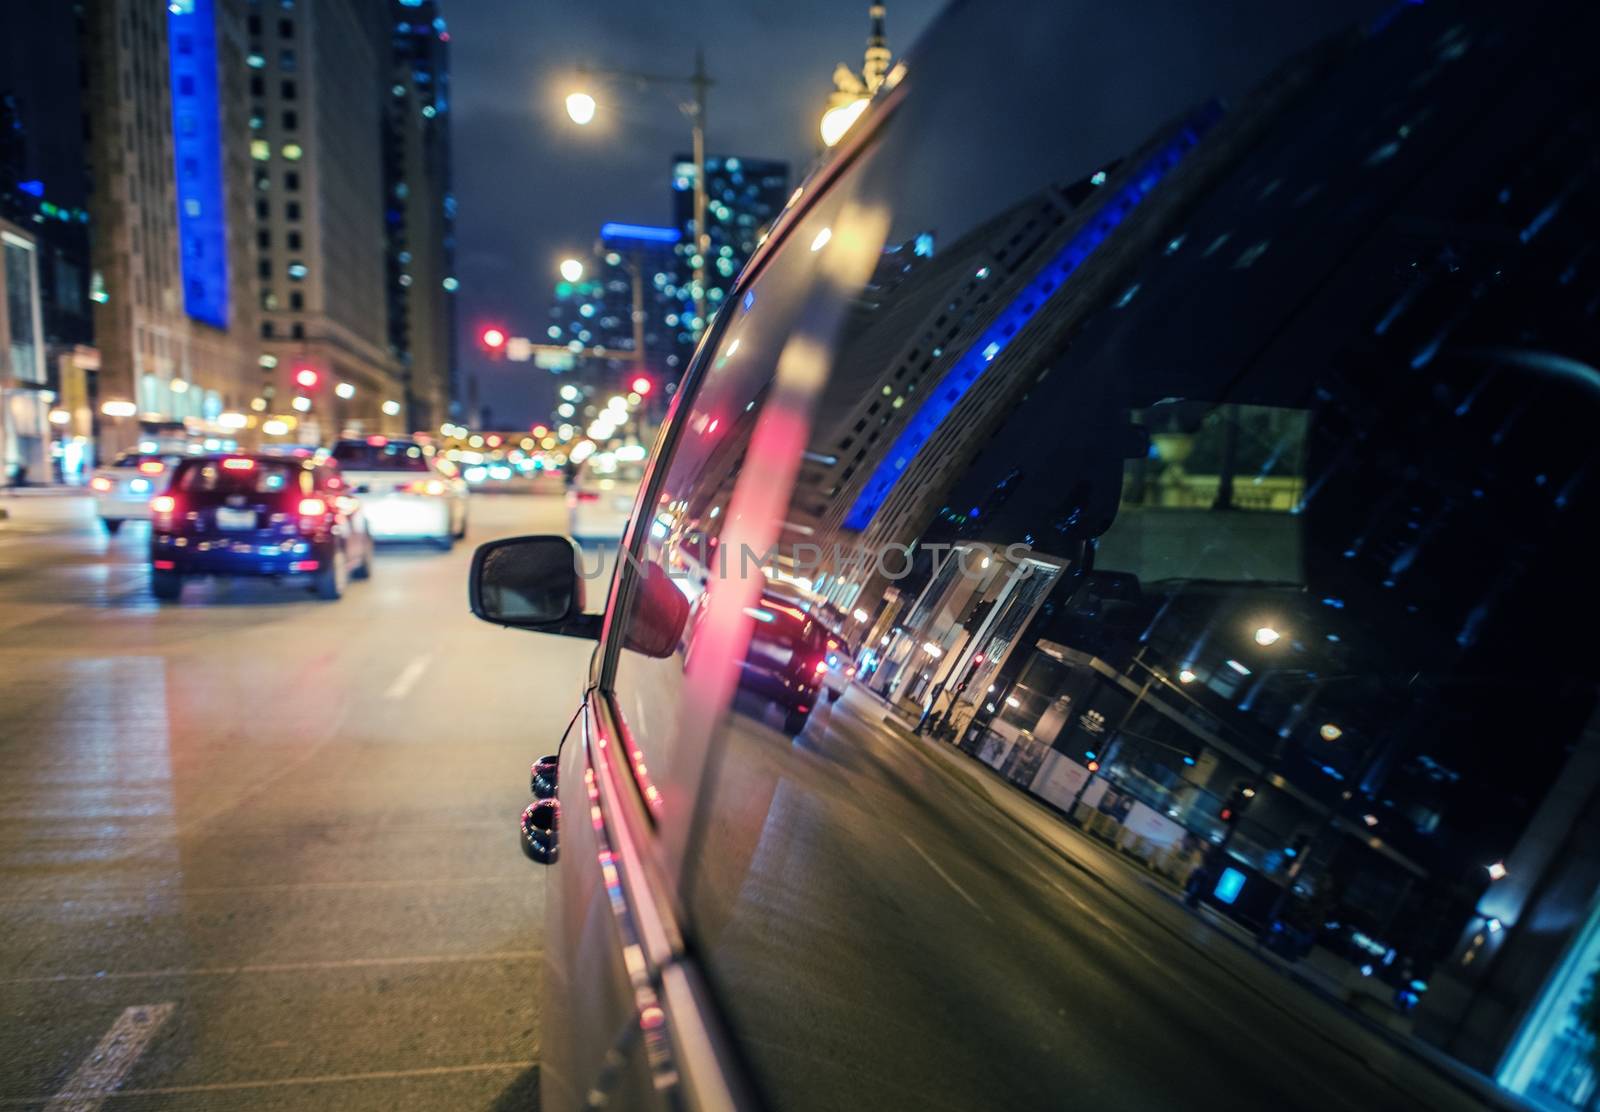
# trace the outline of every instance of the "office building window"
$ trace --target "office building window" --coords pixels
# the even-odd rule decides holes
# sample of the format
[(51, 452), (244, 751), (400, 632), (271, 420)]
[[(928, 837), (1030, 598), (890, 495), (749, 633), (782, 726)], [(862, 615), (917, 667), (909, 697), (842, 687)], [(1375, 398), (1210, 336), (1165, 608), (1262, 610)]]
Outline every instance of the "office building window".
[(298, 124), (297, 112), (290, 110), (285, 110), (282, 114), (282, 127), (286, 130), (293, 130), (297, 128)]
[(285, 100), (295, 100), (297, 97), (297, 83), (293, 80), (286, 79), (281, 82), (280, 90), (281, 98)]
[(261, 324), (261, 336), (265, 339), (271, 339), (274, 335), (274, 329), (273, 322), (264, 320)]
[(291, 331), (291, 337), (297, 340), (304, 339), (305, 334), (303, 324), (299, 322), (295, 322), (292, 326)]
[(292, 192), (298, 191), (300, 184), (299, 174), (295, 171), (290, 171), (285, 174), (284, 181), (285, 189)]
[(286, 48), (280, 52), (280, 56), (279, 69), (283, 72), (295, 72), (297, 64), (295, 50)]
[(301, 233), (297, 231), (289, 231), (286, 236), (286, 241), (288, 249), (294, 251), (300, 250), (302, 246), (302, 240)]
[(291, 201), (286, 204), (285, 211), (286, 218), (291, 221), (299, 221), (301, 218), (301, 207), (299, 202)]
[(290, 294), (289, 302), (291, 310), (299, 311), (304, 309), (304, 296), (300, 291), (295, 291)]

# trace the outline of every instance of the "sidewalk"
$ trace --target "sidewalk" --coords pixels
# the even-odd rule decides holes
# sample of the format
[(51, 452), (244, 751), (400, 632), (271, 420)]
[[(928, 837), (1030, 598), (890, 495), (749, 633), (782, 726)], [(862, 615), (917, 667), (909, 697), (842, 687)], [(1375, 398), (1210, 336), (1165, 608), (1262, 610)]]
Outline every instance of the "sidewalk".
[(1206, 906), (1195, 912), (1184, 905), (1181, 891), (1067, 821), (1060, 811), (1010, 782), (989, 766), (949, 744), (911, 734), (916, 722), (863, 684), (852, 684), (845, 694), (861, 693), (879, 713), (883, 723), (903, 731), (909, 744), (918, 744), (1018, 826), (1060, 853), (1114, 896), (1129, 904), (1175, 936), (1176, 940), (1229, 967), (1243, 960), (1242, 972), (1252, 968), (1280, 975), (1266, 978), (1291, 994), (1303, 990), (1399, 1052), (1425, 1064), (1442, 1079), (1488, 1106), (1514, 1112), (1534, 1112), (1535, 1107), (1434, 1047), (1353, 1007), (1337, 984), (1317, 970), (1284, 959), (1258, 945), (1255, 933)]

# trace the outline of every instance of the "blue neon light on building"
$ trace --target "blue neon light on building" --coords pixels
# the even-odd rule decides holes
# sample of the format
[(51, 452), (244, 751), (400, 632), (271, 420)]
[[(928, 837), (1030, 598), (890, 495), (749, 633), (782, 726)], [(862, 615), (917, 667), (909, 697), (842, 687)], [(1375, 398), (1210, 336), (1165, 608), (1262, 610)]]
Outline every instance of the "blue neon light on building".
[(843, 522), (845, 527), (860, 532), (868, 526), (903, 473), (963, 397), (1010, 342), (1063, 285), (1067, 279), (1199, 141), (1221, 115), (1220, 107), (1212, 103), (1187, 122), (1175, 137), (1152, 155), (1129, 183), (1112, 196), (1025, 287), (945, 375), (904, 428), (862, 488)]
[(622, 241), (638, 241), (653, 244), (676, 244), (681, 238), (681, 231), (676, 227), (648, 226), (610, 222), (602, 225), (600, 234), (603, 241), (607, 243)]
[(190, 317), (219, 328), (229, 327), (229, 280), (227, 260), (227, 231), (223, 187), (221, 123), (217, 75), (217, 41), (213, 0), (172, 0), (168, 5), (169, 70), (178, 207), (177, 215), (185, 311)]

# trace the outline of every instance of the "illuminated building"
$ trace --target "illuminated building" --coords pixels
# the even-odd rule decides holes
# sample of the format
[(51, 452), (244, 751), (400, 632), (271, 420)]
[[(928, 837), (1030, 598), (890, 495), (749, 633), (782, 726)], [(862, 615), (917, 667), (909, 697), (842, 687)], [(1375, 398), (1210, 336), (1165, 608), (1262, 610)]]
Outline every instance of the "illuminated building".
[(408, 429), (428, 429), (457, 414), (450, 408), (457, 380), (454, 356), (456, 288), (454, 256), (455, 201), (451, 186), (450, 137), (451, 108), (448, 28), (435, 0), (390, 0), (392, 72), (386, 96), (384, 211), (389, 350), (400, 366), (406, 392)]
[[(288, 8), (270, 4), (252, 5), (248, 19), (249, 119), (246, 131), (252, 167), (256, 241), (255, 288), (262, 314), (257, 349), (261, 361), (260, 392), (269, 398), (274, 414), (284, 412), (297, 393), (291, 375), (302, 366), (316, 369), (322, 382), (299, 424), (300, 441), (326, 440), (343, 432), (401, 432), (406, 426), (405, 415), (386, 413), (384, 403), (403, 403), (406, 396), (400, 365), (392, 353), (385, 217), (385, 93), (391, 86), (393, 57), (388, 7), (349, 0), (330, 0)], [(339, 382), (355, 387), (349, 399), (333, 392)]]
[(244, 67), (244, 5), (242, 0), (182, 0), (155, 6), (118, 0), (96, 0), (85, 5), (86, 112), (95, 122), (90, 138), (93, 314), (101, 367), (88, 397), (94, 399), (102, 452), (133, 443), (140, 428), (133, 420), (106, 421), (98, 408), (108, 401), (133, 403), (146, 426), (210, 432), (220, 412), (244, 407), (255, 392), (253, 332), (258, 321), (249, 279), (252, 257)]
[[(31, 480), (48, 480), (47, 434), (40, 429), (52, 407), (65, 409), (72, 415), (72, 426), (54, 430), (71, 447), (72, 457), (62, 457), (71, 473), (84, 445), (69, 438), (92, 434), (85, 370), (94, 361), (89, 262), (87, 153), (81, 125), (83, 111), (78, 13), (73, 4), (19, 5), (8, 12), (5, 36), (0, 41), (0, 165), (0, 219), (12, 225), (7, 251), (32, 253), (37, 267), (16, 266), (18, 275), (37, 269), (40, 334), (34, 340), (43, 345), (44, 376), (36, 383), (22, 366), (1, 370), (0, 419), (10, 430), (1, 429), (0, 482), (25, 464)], [(30, 428), (26, 441), (17, 436), (19, 423)], [(0, 351), (8, 350), (9, 342), (0, 340)]]
[[(755, 251), (761, 237), (783, 209), (789, 198), (789, 165), (783, 161), (707, 155), (707, 219), (712, 258), (706, 261), (707, 311), (714, 315), (740, 269)], [(683, 234), (678, 249), (683, 280), (683, 311), (692, 321), (694, 296), (692, 290), (694, 163), (689, 155), (675, 156), (672, 179), (673, 221)], [(680, 328), (679, 342), (691, 346), (696, 336), (686, 321)]]

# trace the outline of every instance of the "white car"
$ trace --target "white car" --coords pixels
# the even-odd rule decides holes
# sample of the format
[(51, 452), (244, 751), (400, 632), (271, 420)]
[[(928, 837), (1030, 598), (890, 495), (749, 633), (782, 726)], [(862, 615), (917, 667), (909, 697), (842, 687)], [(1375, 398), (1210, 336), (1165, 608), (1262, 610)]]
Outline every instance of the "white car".
[(349, 487), (361, 500), (373, 540), (430, 540), (447, 550), (467, 531), (469, 490), (466, 483), (448, 462), (430, 454), (415, 441), (374, 436), (363, 440), (343, 440), (334, 445), (331, 453)]
[(644, 472), (644, 464), (639, 461), (618, 460), (612, 453), (597, 453), (580, 464), (566, 492), (566, 500), (569, 516), (569, 534), (580, 543), (616, 543), (623, 536), (632, 513)]
[(98, 515), (107, 532), (115, 535), (128, 520), (146, 521), (150, 518), (149, 499), (164, 490), (176, 465), (182, 457), (176, 454), (128, 451), (119, 454), (110, 465), (95, 469), (91, 476), (89, 485), (96, 501)]

